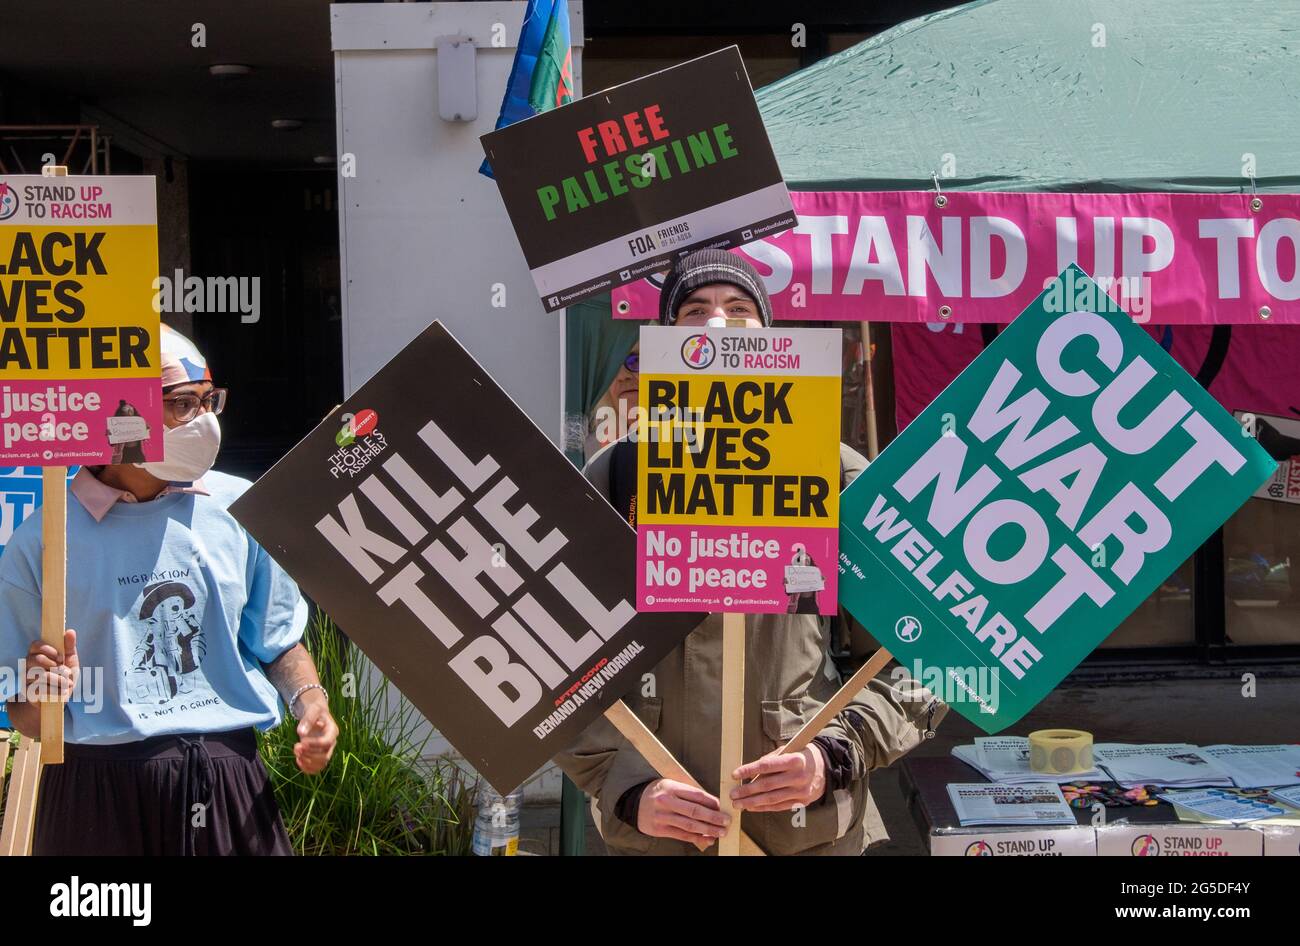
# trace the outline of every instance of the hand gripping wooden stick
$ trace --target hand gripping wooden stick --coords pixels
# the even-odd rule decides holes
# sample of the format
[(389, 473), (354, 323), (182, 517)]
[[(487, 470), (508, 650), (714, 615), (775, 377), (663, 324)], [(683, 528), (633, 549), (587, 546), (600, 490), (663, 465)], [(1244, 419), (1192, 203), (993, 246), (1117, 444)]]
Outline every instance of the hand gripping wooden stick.
[[(656, 771), (662, 777), (682, 782), (703, 790), (700, 784), (675, 758), (632, 710), (621, 700), (611, 705), (604, 715)], [(740, 835), (740, 854), (748, 856), (765, 856), (765, 852), (741, 830)]]

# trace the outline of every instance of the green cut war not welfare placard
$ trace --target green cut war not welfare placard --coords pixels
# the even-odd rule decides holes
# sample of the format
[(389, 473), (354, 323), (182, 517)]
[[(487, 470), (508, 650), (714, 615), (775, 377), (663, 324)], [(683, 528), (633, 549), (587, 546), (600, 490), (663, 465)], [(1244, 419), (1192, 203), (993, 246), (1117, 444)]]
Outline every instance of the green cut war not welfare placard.
[(903, 663), (933, 689), (938, 684), (956, 710), (990, 733), (1019, 721), (1132, 612), (1271, 475), (1276, 465), (1256, 441), (1082, 270), (1072, 264), (842, 493), (839, 601)]

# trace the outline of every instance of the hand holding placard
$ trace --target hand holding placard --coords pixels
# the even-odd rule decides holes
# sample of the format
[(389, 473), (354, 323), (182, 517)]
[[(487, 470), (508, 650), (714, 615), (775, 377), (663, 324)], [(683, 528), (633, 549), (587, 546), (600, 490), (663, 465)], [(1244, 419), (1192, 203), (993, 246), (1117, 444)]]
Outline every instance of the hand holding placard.
[[(732, 818), (732, 827), (719, 842), (719, 855), (739, 853), (739, 818), (731, 798), (744, 757), (746, 613), (787, 613), (791, 603), (785, 584), (787, 566), (796, 561), (804, 568), (836, 561), (839, 466), (838, 423), (840, 334), (834, 330), (745, 329), (742, 324), (643, 328), (640, 347), (642, 424), (638, 432), (638, 609), (664, 611), (697, 608), (723, 612), (719, 794), (722, 812)], [(818, 611), (834, 613), (834, 571), (828, 576), (801, 575), (803, 586), (817, 591)]]

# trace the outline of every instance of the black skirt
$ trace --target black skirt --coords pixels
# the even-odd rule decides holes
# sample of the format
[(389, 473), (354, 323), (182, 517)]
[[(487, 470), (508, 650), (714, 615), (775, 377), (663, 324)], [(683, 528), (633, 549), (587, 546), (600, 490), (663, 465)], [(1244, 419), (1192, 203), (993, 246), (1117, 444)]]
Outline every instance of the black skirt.
[(117, 746), (65, 746), (65, 763), (44, 767), (38, 799), (33, 844), (34, 855), (288, 855), (293, 854), (264, 765), (257, 753), (255, 733), (250, 729), (223, 733), (157, 737)]

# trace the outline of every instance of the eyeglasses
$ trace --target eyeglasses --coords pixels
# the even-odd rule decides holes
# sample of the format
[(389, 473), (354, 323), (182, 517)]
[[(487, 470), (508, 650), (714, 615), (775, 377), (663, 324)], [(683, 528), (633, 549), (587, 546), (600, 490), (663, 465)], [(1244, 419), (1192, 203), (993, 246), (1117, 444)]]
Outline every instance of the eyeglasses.
[(623, 367), (630, 373), (635, 374), (639, 374), (639, 353), (634, 352), (627, 355), (623, 361)]
[(184, 423), (194, 419), (198, 414), (201, 405), (214, 415), (220, 415), (224, 408), (228, 394), (228, 388), (215, 388), (202, 397), (194, 394), (185, 393), (162, 398), (171, 417), (179, 422)]

